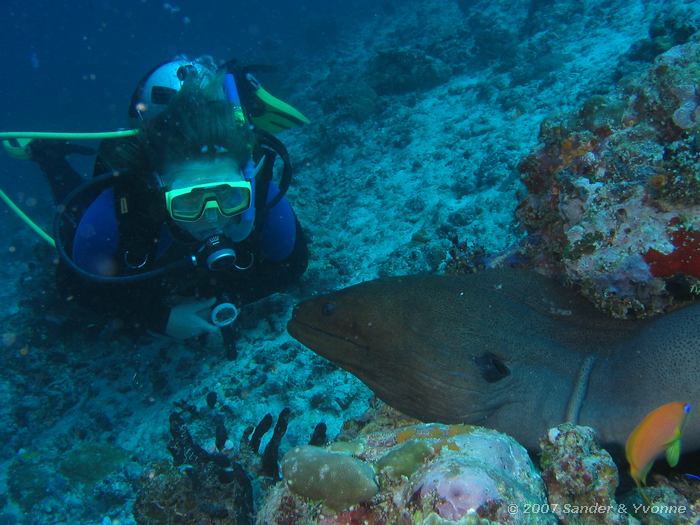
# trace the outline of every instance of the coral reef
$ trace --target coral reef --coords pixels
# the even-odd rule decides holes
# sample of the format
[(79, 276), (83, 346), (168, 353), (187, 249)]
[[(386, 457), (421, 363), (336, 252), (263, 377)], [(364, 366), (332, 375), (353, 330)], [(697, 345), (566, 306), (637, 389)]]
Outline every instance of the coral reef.
[[(334, 439), (344, 421), (358, 416), (372, 400), (369, 391), (358, 381), (289, 340), (283, 332), (290, 308), (302, 297), (378, 276), (438, 271), (449, 248), (449, 271), (472, 272), (520, 238), (512, 213), (516, 201), (518, 161), (536, 147), (534, 130), (545, 114), (568, 111), (593, 93), (606, 93), (613, 78), (622, 79), (686, 39), (697, 26), (700, 3), (687, 0), (652, 2), (541, 0), (506, 2), (481, 0), (328, 3), (313, 11), (304, 3), (281, 3), (268, 22), (283, 19), (283, 32), (265, 31), (254, 25), (239, 34), (255, 53), (252, 59), (286, 65), (277, 75), (259, 72), (263, 84), (312, 118), (313, 125), (283, 134), (297, 172), (288, 197), (313, 245), (308, 271), (297, 290), (250, 305), (240, 313), (237, 361), (224, 360), (218, 335), (184, 344), (148, 337), (131, 339), (121, 321), (83, 310), (54, 290), (54, 251), (8, 214), (0, 223), (2, 332), (4, 381), (0, 382), (0, 452), (6, 466), (0, 498), (0, 523), (133, 523), (132, 506), (144, 465), (162, 456), (167, 435), (163, 430), (175, 398), (197, 405), (198, 414), (183, 417), (195, 441), (208, 453), (220, 452), (239, 462), (252, 479), (255, 498), (275, 475), (261, 471), (261, 456), (270, 434), (235, 451), (246, 424), (289, 405), (294, 415), (285, 438), (295, 445), (302, 443), (320, 418), (328, 422), (328, 436)], [(26, 96), (9, 96), (8, 124), (35, 127), (37, 112), (25, 111), (42, 100), (52, 108), (45, 123), (90, 128), (111, 115), (121, 125), (121, 105), (134, 87), (115, 84), (113, 61), (76, 60), (91, 68), (66, 77), (60, 105), (27, 89)], [(61, 472), (61, 462), (82, 443), (112, 443), (127, 450), (132, 461), (101, 480), (89, 494), (77, 480), (73, 488)], [(412, 82), (409, 62), (396, 69), (411, 91), (399, 95), (379, 94), (369, 85), (369, 68), (382, 52), (398, 50), (419, 59), (426, 72), (442, 63), (449, 68), (449, 79), (428, 90)], [(7, 161), (3, 186), (39, 224), (50, 226), (54, 205), (33, 165)], [(110, 2), (97, 2), (86, 16), (113, 22), (80, 49), (92, 55), (117, 41), (124, 53), (139, 54), (140, 28), (127, 41), (113, 31), (124, 16), (134, 20), (142, 9), (162, 11), (161, 3), (141, 2), (138, 8), (103, 11)], [(207, 38), (218, 47), (216, 34), (191, 30), (229, 20), (239, 6), (221, 3), (216, 10), (199, 10), (188, 31), (175, 30), (172, 49), (207, 49)], [(693, 135), (698, 95), (697, 76), (692, 85), (660, 100), (680, 134)], [(614, 97), (593, 97), (582, 115), (583, 130), (593, 130), (628, 107), (625, 93), (613, 105)], [(145, 478), (171, 482), (175, 494), (191, 494), (191, 480), (186, 463), (177, 468), (164, 463), (147, 470)], [(669, 170), (651, 178), (645, 190), (663, 199), (693, 187), (691, 178), (673, 178)], [(44, 44), (62, 40), (59, 33), (82, 23), (81, 10), (65, 10), (69, 18), (49, 17)], [(654, 280), (676, 297), (689, 289), (687, 279), (659, 276)], [(697, 147), (686, 139), (670, 143), (669, 155), (691, 160)], [(34, 68), (13, 68), (13, 87), (37, 85)], [(657, 266), (654, 251), (640, 251), (639, 267)], [(288, 28), (295, 34), (313, 32), (313, 46), (286, 37)], [(41, 75), (59, 71), (46, 65), (51, 53), (40, 46)], [(346, 423), (343, 439), (360, 439), (356, 421)], [(299, 7), (306, 23), (290, 25), (286, 15)], [(22, 29), (21, 10), (16, 11), (6, 29)], [(180, 19), (169, 12), (158, 27), (166, 29)], [(127, 83), (140, 72), (132, 68), (120, 78)], [(387, 428), (373, 416), (366, 429)], [(218, 396), (213, 408), (204, 399), (214, 390)], [(405, 451), (419, 459), (425, 446)], [(404, 472), (387, 452), (386, 464)], [(617, 64), (632, 43), (627, 64)], [(294, 523), (314, 523), (301, 513)], [(338, 15), (341, 8), (356, 13), (348, 18)], [(291, 498), (282, 484), (274, 491)], [(678, 234), (692, 240), (692, 228)], [(89, 82), (68, 82), (83, 75)], [(652, 246), (662, 258), (669, 252)], [(155, 34), (147, 23), (149, 42)]]
[(540, 132), (541, 148), (523, 160), (520, 166), (523, 181), (528, 191), (520, 203), (517, 214), (530, 235), (530, 243), (522, 250), (533, 258), (535, 266), (546, 273), (559, 274), (581, 287), (583, 293), (604, 309), (619, 317), (643, 317), (667, 310), (671, 305), (688, 300), (698, 293), (700, 273), (700, 118), (699, 76), (700, 38), (696, 37), (686, 44), (674, 47), (658, 57), (647, 72), (627, 81), (615, 94), (591, 97), (576, 114), (557, 121), (543, 121)]
[[(206, 450), (194, 440), (185, 422), (187, 414), (195, 416), (199, 414), (196, 407), (180, 402), (181, 411), (170, 414), (170, 430), (171, 438), (168, 448), (173, 458), (173, 466), (161, 461), (154, 462), (146, 471), (139, 482), (141, 486), (134, 507), (134, 516), (138, 523), (159, 524), (188, 523), (221, 523), (243, 525), (252, 523), (254, 512), (254, 495), (266, 492), (270, 485), (279, 480), (279, 450), (289, 422), (290, 411), (287, 407), (281, 411), (273, 428), (273, 418), (271, 414), (265, 415), (255, 427), (249, 426), (244, 431), (238, 452), (234, 451), (231, 444), (227, 439), (228, 432), (225, 428), (221, 414), (214, 414), (215, 430), (215, 450)], [(311, 438), (317, 442), (325, 441), (325, 424), (318, 424)], [(274, 432), (261, 452), (261, 441), (272, 427)], [(207, 395), (207, 406), (212, 410), (217, 405), (213, 396)]]
[(133, 512), (136, 523), (159, 524), (194, 523), (229, 523), (239, 525), (251, 523), (249, 515), (244, 515), (236, 504), (240, 498), (237, 484), (207, 483), (202, 487), (196, 488), (192, 479), (184, 475), (181, 470), (165, 463), (152, 465), (143, 479), (141, 490), (134, 504)]
[(540, 461), (541, 475), (547, 489), (549, 508), (563, 524), (610, 525), (638, 523), (660, 525), (697, 523), (700, 516), (700, 487), (696, 481), (683, 477), (667, 478), (657, 474), (653, 475), (652, 486), (643, 488), (643, 496), (639, 488), (623, 493), (617, 502), (614, 495), (618, 487), (618, 471), (609, 453), (598, 445), (594, 430), (589, 427), (577, 426), (567, 423), (551, 429), (540, 441), (541, 453)]
[(388, 524), (555, 523), (553, 515), (546, 513), (526, 513), (527, 504), (544, 505), (546, 501), (542, 483), (524, 449), (508, 436), (487, 429), (462, 425), (418, 424), (363, 434), (351, 441), (337, 442), (325, 447), (305, 447), (292, 450), (283, 460), (284, 481), (271, 490), (257, 516), (257, 525), (291, 525), (296, 523), (334, 525), (353, 523)]

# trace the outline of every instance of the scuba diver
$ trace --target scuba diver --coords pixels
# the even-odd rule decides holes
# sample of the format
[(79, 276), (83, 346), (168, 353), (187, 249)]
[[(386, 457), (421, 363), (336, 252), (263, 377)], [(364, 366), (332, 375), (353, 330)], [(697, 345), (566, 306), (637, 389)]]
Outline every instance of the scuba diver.
[[(286, 195), (293, 174), (287, 150), (273, 133), (310, 122), (298, 110), (269, 94), (248, 70), (231, 61), (218, 68), (209, 57), (193, 60), (180, 58), (157, 66), (144, 77), (132, 96), (128, 114), (136, 129), (102, 134), (1, 133), (6, 150), (15, 157), (33, 159), (47, 176), (58, 207), (53, 240), (59, 255), (58, 286), (64, 298), (74, 297), (81, 305), (112, 315), (134, 327), (156, 331), (182, 340), (221, 329), (230, 355), (235, 356), (235, 320), (241, 306), (281, 290), (297, 280), (307, 268), (308, 255), (306, 238)], [(106, 136), (97, 149), (92, 179), (86, 182), (65, 159), (72, 154), (94, 154), (92, 149), (60, 139), (64, 137), (89, 138)]]

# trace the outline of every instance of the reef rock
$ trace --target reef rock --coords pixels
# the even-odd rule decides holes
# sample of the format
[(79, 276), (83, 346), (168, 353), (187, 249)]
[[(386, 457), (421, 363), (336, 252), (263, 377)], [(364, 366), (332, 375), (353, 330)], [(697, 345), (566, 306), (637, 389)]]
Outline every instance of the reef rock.
[(591, 427), (576, 426), (567, 423), (549, 430), (547, 436), (540, 441), (542, 477), (547, 488), (549, 507), (557, 516), (562, 524), (620, 524), (628, 522), (626, 515), (621, 514), (614, 498), (615, 491), (618, 485), (618, 471), (609, 453), (599, 447), (595, 440), (595, 432)]
[(546, 509), (544, 486), (524, 448), (508, 436), (491, 430), (463, 425), (418, 424), (391, 430), (374, 432), (347, 442), (338, 442), (325, 447), (299, 447), (289, 452), (282, 461), (283, 480), (268, 495), (257, 517), (257, 525), (290, 525), (300, 523), (312, 525), (338, 525), (351, 523), (412, 525), (435, 524), (523, 524), (556, 523), (555, 516), (545, 512), (528, 512), (528, 508)]
[(529, 232), (530, 246), (524, 250), (531, 256), (535, 266), (546, 273), (559, 275), (581, 287), (583, 293), (604, 309), (618, 317), (643, 317), (667, 310), (672, 305), (700, 295), (700, 70), (700, 39), (697, 34), (689, 43), (672, 48), (657, 57), (650, 69), (635, 78), (624, 79), (615, 93), (590, 98), (577, 114), (543, 123), (540, 132), (541, 148), (526, 158), (520, 165), (521, 175), (528, 192), (519, 205), (518, 217)]

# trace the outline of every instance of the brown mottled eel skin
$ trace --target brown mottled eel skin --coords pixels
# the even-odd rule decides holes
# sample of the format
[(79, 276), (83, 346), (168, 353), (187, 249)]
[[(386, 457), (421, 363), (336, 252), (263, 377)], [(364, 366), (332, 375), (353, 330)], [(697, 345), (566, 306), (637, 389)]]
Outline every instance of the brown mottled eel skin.
[[(634, 427), (649, 411), (669, 401), (688, 401), (700, 408), (700, 305), (693, 305), (648, 322), (619, 321), (604, 316), (574, 292), (530, 271), (507, 269), (462, 276), (423, 275), (378, 279), (300, 303), (288, 325), (289, 333), (309, 348), (357, 376), (388, 404), (419, 420), (482, 425), (506, 432), (533, 450), (548, 428), (567, 421), (594, 427), (603, 443), (623, 444)], [(700, 449), (700, 416), (691, 414), (684, 433), (683, 450)]]

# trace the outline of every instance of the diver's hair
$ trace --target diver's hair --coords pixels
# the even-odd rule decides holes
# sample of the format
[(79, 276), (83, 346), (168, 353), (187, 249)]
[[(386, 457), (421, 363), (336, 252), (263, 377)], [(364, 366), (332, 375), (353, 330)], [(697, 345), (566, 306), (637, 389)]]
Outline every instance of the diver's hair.
[(124, 172), (136, 174), (162, 172), (170, 165), (192, 160), (202, 160), (218, 155), (226, 155), (242, 165), (249, 159), (256, 138), (246, 123), (237, 118), (231, 103), (222, 96), (223, 72), (212, 76), (188, 75), (181, 89), (161, 113), (143, 123), (135, 139), (119, 148), (114, 149), (110, 164), (123, 167)]

